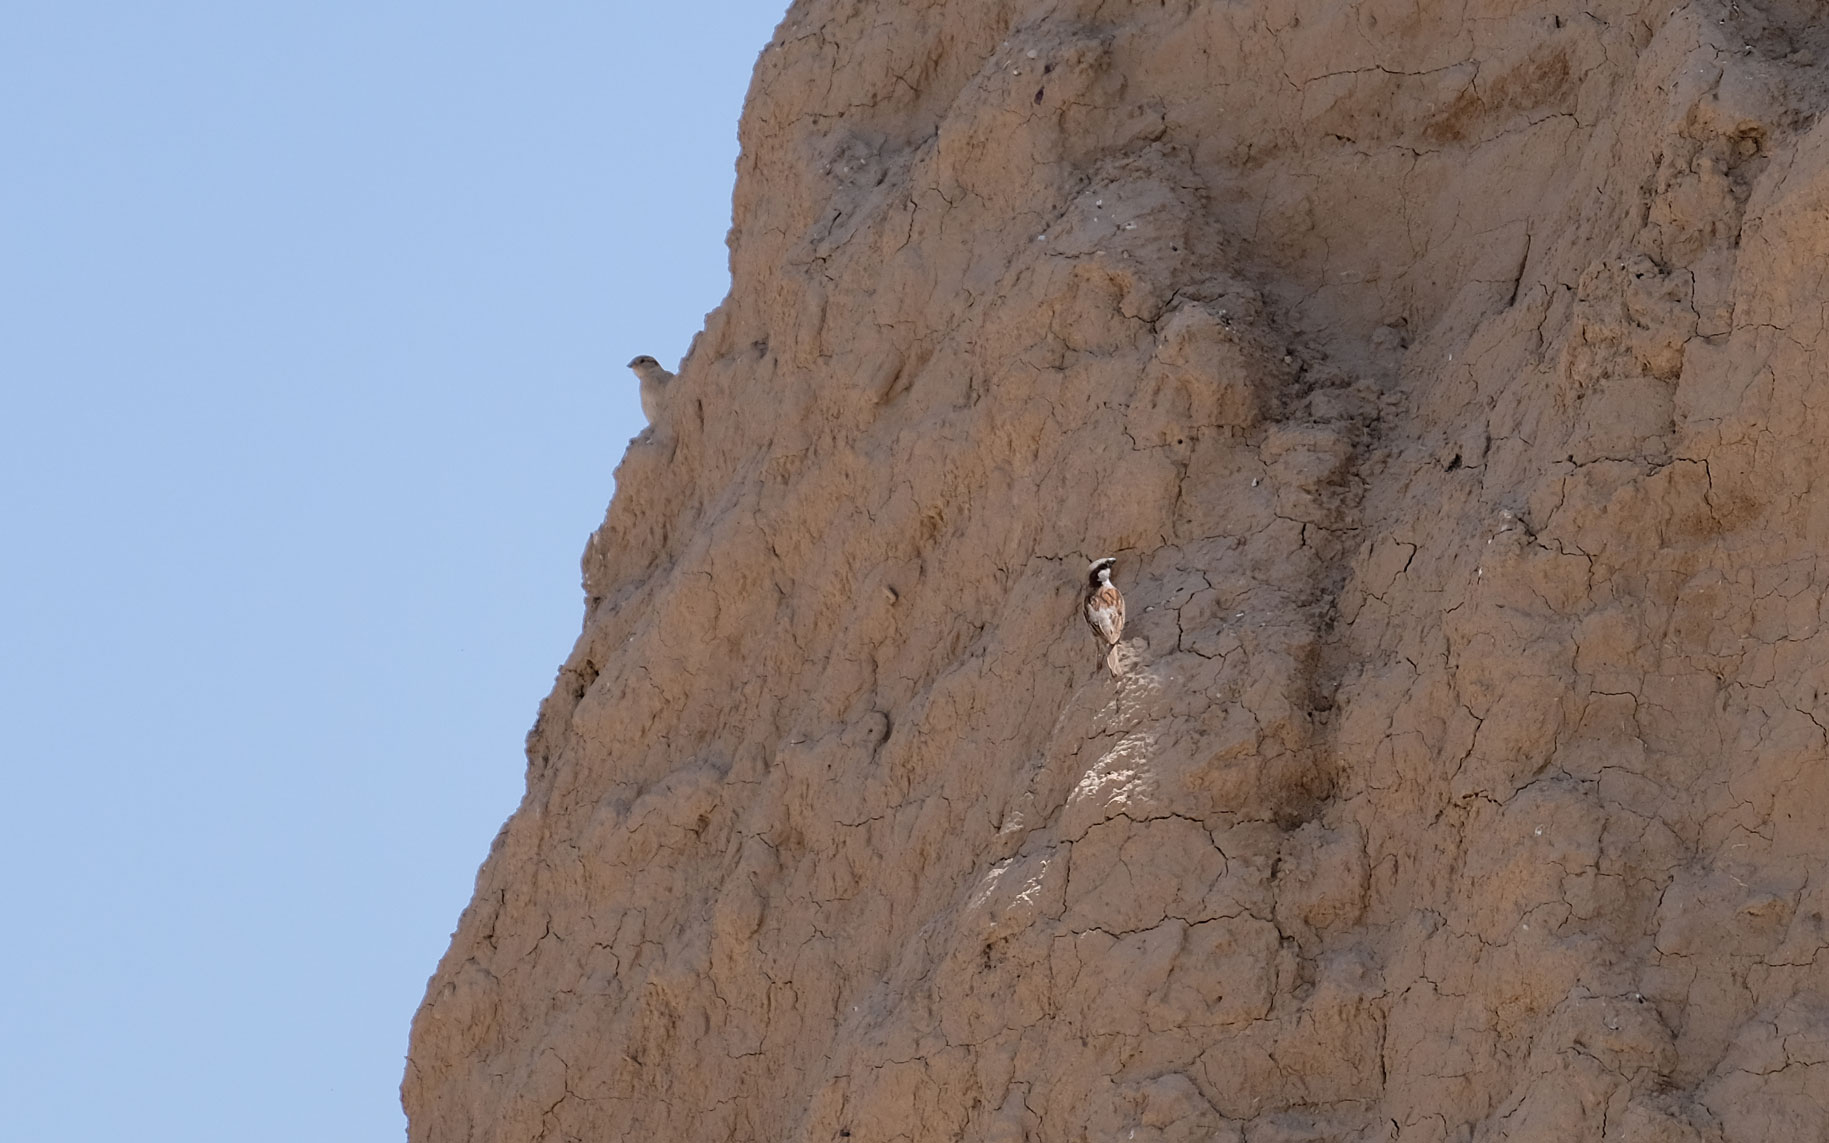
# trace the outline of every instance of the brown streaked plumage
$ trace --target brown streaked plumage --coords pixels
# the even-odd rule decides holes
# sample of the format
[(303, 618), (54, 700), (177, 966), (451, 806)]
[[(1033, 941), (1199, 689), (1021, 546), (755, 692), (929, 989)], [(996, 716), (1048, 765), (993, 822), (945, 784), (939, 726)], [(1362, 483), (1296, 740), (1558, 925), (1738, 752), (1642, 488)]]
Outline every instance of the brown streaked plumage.
[(1088, 592), (1084, 607), (1086, 618), (1103, 645), (1104, 661), (1107, 668), (1115, 677), (1119, 672), (1115, 652), (1121, 638), (1125, 621), (1125, 605), (1122, 595), (1111, 582), (1111, 571), (1115, 563), (1115, 557), (1105, 557), (1094, 562), (1089, 569)]

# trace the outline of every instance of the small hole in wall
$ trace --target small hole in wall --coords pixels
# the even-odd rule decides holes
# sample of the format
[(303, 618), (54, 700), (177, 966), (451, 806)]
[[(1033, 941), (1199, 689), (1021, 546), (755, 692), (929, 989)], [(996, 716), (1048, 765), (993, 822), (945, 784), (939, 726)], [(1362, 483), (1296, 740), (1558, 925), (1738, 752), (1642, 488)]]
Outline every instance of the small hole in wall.
[(1043, 74), (1046, 75), (1051, 73), (1055, 65), (1050, 63), (1044, 65)]
[(581, 701), (599, 676), (599, 668), (589, 660), (585, 660), (578, 670), (571, 689), (572, 696), (575, 701)]
[(1553, 17), (1553, 23), (1555, 28), (1559, 29), (1563, 27), (1563, 21), (1561, 16), (1558, 15)]
[(1042, 103), (1045, 89), (1038, 89), (1034, 97), (1034, 103), (1038, 105)]
[(1460, 469), (1463, 465), (1462, 457), (1457, 453), (1445, 466), (1446, 470), (1450, 472)]

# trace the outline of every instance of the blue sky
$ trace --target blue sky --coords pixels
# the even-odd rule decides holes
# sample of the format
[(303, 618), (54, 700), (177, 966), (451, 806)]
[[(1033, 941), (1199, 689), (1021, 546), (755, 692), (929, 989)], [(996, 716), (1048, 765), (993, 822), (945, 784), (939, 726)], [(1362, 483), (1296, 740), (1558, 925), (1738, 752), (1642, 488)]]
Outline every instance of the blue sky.
[(738, 116), (752, 64), (786, 3), (503, 3), (355, 0), (268, 3), (24, 0), (7, 6), (0, 55), (0, 809), (0, 865), (11, 877), (0, 952), (0, 1137), (32, 1142), (394, 1140), (405, 1129), (396, 1098), (409, 1021), (495, 832), (521, 794), (523, 736), (581, 619), (577, 557), (612, 493), (612, 470), (642, 420), (626, 360), (647, 351), (671, 366), (728, 287), (725, 248)]

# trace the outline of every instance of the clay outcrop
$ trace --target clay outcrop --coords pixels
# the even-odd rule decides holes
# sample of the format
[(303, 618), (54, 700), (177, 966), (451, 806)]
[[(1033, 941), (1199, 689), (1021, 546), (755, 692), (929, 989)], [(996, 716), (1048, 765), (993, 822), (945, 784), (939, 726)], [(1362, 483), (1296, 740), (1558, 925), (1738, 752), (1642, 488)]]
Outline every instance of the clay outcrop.
[[(734, 284), (670, 385), (668, 414), (630, 446), (606, 520), (584, 553), (584, 630), (529, 738), (526, 800), (499, 836), (416, 1022), (404, 1090), (413, 1140), (1309, 1141), (1685, 1143), (1829, 1139), (1829, 637), (1822, 629), (1829, 516), (1829, 367), (1818, 354), (1829, 297), (1829, 24), (1806, 2), (1556, 5), (1062, 0), (801, 1), (763, 52), (746, 112), (731, 244)], [(1129, 606), (1124, 675), (1108, 676), (1078, 611), (1087, 561), (1111, 553)]]

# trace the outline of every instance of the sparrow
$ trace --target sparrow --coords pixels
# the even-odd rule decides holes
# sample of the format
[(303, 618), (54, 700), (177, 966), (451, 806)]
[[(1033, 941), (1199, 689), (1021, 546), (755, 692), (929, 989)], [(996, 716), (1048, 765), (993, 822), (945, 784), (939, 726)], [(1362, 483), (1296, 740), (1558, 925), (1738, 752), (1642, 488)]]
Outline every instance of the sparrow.
[(1111, 571), (1116, 562), (1114, 557), (1104, 557), (1092, 563), (1089, 572), (1088, 591), (1084, 606), (1084, 615), (1101, 642), (1106, 666), (1114, 676), (1119, 674), (1115, 651), (1122, 635), (1125, 619), (1125, 604), (1121, 594), (1111, 581)]
[(630, 361), (628, 366), (640, 379), (640, 399), (644, 414), (650, 423), (655, 423), (659, 416), (665, 388), (674, 380), (675, 375), (662, 367), (656, 359), (648, 355), (639, 355)]

